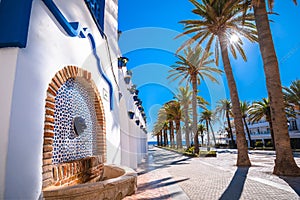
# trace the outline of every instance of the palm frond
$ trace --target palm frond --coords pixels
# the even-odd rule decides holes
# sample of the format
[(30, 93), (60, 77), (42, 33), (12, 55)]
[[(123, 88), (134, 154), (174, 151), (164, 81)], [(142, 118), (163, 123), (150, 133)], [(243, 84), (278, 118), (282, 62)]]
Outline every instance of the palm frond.
[[(246, 60), (246, 55), (242, 47), (242, 41), (240, 37), (237, 44), (230, 44), (230, 38), (233, 32), (242, 37), (244, 37), (252, 42), (258, 41), (256, 29), (254, 22), (254, 14), (246, 12), (250, 9), (250, 0), (206, 0), (201, 3), (196, 0), (189, 0), (195, 7), (192, 11), (199, 19), (185, 20), (179, 22), (184, 25), (184, 32), (176, 37), (177, 38), (186, 35), (194, 34), (190, 38), (182, 44), (177, 51), (178, 52), (193, 43), (202, 44), (206, 42), (205, 50), (210, 51), (212, 45), (214, 45), (215, 61), (218, 66), (219, 60), (219, 48), (218, 44), (220, 41), (219, 35), (226, 35), (227, 45), (234, 58), (237, 58), (237, 50), (244, 60)], [(271, 0), (269, 6), (273, 5)]]

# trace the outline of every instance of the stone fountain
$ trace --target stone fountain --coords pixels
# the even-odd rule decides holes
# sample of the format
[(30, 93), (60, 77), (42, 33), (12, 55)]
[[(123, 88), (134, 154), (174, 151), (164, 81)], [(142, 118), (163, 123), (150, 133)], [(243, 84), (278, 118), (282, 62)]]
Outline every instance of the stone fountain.
[(104, 110), (101, 98), (89, 72), (74, 66), (68, 66), (57, 73), (50, 84), (47, 92), (44, 134), (43, 157), (43, 199), (121, 199), (125, 196), (133, 194), (136, 188), (137, 175), (132, 169), (119, 166), (105, 164), (106, 160), (106, 135)]

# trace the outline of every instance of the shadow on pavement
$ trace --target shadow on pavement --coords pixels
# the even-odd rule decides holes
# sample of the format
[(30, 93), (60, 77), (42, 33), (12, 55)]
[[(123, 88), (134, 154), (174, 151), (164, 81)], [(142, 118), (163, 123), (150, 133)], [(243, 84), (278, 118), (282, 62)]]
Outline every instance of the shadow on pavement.
[(144, 190), (153, 188), (157, 188), (173, 185), (178, 183), (181, 182), (188, 180), (190, 179), (188, 178), (187, 178), (179, 180), (167, 182), (164, 182), (170, 179), (172, 178), (170, 177), (166, 177), (168, 178), (165, 178), (158, 180), (145, 183), (138, 187), (139, 192), (137, 193), (142, 193)]
[(299, 197), (300, 195), (300, 177), (294, 177), (278, 176), (282, 179), (287, 183), (288, 183), (291, 188), (298, 194)]
[(247, 178), (249, 167), (238, 167), (230, 183), (222, 195), (219, 200), (236, 200), (240, 199), (241, 195), (243, 191), (244, 185)]
[(179, 192), (174, 192), (172, 193), (156, 197), (146, 198), (142, 198), (142, 200), (168, 200), (172, 198), (173, 197), (177, 197), (175, 196), (182, 194)]
[(139, 190), (143, 190), (149, 187), (157, 187), (158, 184), (165, 181), (172, 179), (172, 177), (168, 177), (164, 178), (157, 180), (145, 183), (146, 184), (140, 184), (142, 185), (138, 187)]
[(162, 158), (162, 156), (159, 158), (155, 158), (153, 159), (155, 163), (164, 162), (168, 161), (169, 160), (173, 160), (179, 157), (177, 156), (179, 155), (169, 156), (171, 155), (168, 155), (164, 156)]
[(167, 186), (173, 185), (178, 183), (181, 182), (188, 180), (189, 180), (189, 178), (185, 178), (185, 179), (178, 180), (164, 183), (159, 183), (161, 184), (156, 185), (156, 188)]
[(182, 163), (182, 162), (190, 159), (192, 158), (187, 157), (176, 161), (175, 161), (168, 163), (163, 164), (159, 163), (162, 165), (158, 166), (154, 166), (150, 167), (144, 166), (145, 169), (146, 167), (146, 169), (140, 172), (138, 172), (138, 175), (142, 175), (154, 170), (159, 169), (165, 168), (171, 165), (176, 165), (185, 164), (189, 164), (187, 163)]

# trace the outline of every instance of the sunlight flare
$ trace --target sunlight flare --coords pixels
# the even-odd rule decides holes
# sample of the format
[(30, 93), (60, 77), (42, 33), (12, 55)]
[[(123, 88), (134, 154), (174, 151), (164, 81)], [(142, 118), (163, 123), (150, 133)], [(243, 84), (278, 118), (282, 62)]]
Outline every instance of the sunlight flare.
[(233, 34), (230, 39), (231, 44), (232, 43), (236, 43), (239, 39), (239, 37), (235, 34)]

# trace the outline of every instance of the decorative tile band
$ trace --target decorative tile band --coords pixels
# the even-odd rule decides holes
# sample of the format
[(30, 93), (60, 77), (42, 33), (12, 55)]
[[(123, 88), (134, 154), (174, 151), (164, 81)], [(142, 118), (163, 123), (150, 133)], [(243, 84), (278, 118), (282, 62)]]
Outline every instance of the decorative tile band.
[[(74, 160), (94, 155), (93, 150), (96, 149), (96, 128), (97, 122), (94, 104), (86, 88), (78, 81), (73, 78), (69, 78), (58, 90), (55, 99), (54, 130), (53, 157), (53, 164), (56, 164)], [(77, 129), (82, 129), (79, 135)], [(77, 120), (75, 119), (81, 119), (81, 122)]]

